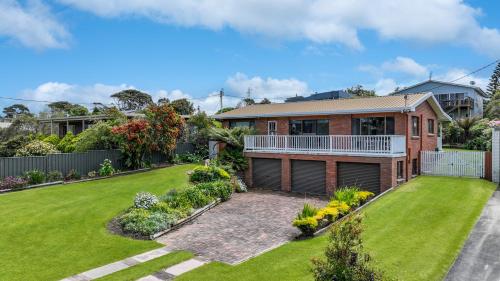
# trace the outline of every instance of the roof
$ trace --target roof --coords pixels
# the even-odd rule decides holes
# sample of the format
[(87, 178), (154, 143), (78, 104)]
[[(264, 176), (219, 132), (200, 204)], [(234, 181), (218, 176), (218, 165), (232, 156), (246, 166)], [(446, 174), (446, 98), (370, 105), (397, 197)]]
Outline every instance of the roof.
[(477, 93), (484, 97), (488, 97), (488, 95), (479, 87), (470, 85), (462, 84), (455, 83), (442, 81), (434, 80), (428, 80), (416, 84), (411, 86), (405, 87), (393, 93), (392, 94), (392, 95), (396, 94), (400, 94), (401, 91), (407, 90), (428, 83), (436, 83), (446, 85), (462, 87), (474, 89)]
[(320, 100), (331, 99), (348, 98), (352, 97), (352, 95), (343, 90), (334, 90), (336, 91), (331, 91), (319, 93), (316, 93), (306, 97), (301, 96), (291, 97), (286, 99), (285, 102), (296, 102), (301, 101)]
[(367, 98), (344, 99), (330, 100), (311, 101), (287, 103), (263, 104), (252, 105), (240, 108), (213, 116), (217, 119), (238, 119), (270, 117), (305, 116), (318, 115), (349, 114), (391, 112), (415, 111), (415, 108), (427, 100), (437, 114), (440, 120), (447, 121), (452, 120), (442, 109), (432, 93), (421, 93), (419, 94), (406, 95), (408, 99), (405, 106), (405, 95), (384, 96)]

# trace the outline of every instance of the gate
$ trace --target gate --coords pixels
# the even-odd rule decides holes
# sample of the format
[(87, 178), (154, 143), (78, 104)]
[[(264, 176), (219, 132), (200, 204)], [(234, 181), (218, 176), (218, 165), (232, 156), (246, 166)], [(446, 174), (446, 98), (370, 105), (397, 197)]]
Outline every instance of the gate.
[(426, 175), (454, 176), (458, 177), (462, 177), (485, 178), (485, 152), (479, 152), (445, 151), (421, 151), (421, 174)]

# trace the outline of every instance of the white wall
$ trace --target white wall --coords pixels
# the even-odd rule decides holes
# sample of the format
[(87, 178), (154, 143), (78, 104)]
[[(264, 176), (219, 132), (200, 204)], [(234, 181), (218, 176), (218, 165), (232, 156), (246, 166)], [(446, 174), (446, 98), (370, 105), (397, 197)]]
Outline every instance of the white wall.
[(496, 128), (493, 130), (492, 147), (492, 171), (493, 181), (499, 183), (500, 183), (500, 128)]

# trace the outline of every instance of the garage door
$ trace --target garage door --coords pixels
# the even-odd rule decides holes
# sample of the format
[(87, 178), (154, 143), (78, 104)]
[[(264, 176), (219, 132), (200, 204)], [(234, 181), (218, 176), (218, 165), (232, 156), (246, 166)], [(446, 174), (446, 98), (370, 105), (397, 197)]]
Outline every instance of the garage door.
[(311, 194), (325, 194), (326, 192), (325, 186), (326, 178), (326, 163), (323, 161), (312, 161), (296, 160), (292, 160), (291, 164), (292, 192), (306, 193)]
[(260, 188), (276, 190), (281, 190), (281, 160), (279, 159), (252, 158), (253, 182), (253, 187)]
[(362, 163), (347, 163), (343, 162), (341, 163), (337, 163), (337, 187), (354, 186), (358, 186), (360, 189), (370, 191), (376, 194), (380, 193), (380, 164)]

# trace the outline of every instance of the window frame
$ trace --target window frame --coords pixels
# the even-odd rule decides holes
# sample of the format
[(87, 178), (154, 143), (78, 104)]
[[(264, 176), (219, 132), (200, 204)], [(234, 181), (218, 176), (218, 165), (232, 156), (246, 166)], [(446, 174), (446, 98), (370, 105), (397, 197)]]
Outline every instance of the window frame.
[[(329, 135), (329, 128), (330, 120), (328, 119), (292, 119), (294, 120), (289, 120), (289, 135)], [(312, 131), (311, 133), (304, 133), (304, 128), (306, 127), (305, 123), (311, 123), (309, 125)], [(319, 134), (319, 128), (327, 129), (327, 132), (322, 132), (324, 133)], [(298, 131), (299, 132), (295, 132), (291, 130), (293, 129)], [(320, 123), (322, 123), (323, 126), (319, 126)], [(325, 125), (326, 125), (326, 127), (322, 127)]]
[[(270, 120), (269, 122), (268, 120), (267, 127), (267, 134), (270, 135), (277, 135), (277, 125), (278, 125), (276, 120)], [(272, 124), (275, 127), (273, 128), (272, 129)]]
[(411, 116), (411, 129), (412, 137), (420, 137), (420, 117), (418, 116)]
[[(365, 117), (359, 118), (357, 117), (351, 118), (351, 134), (354, 135), (396, 135), (396, 120), (394, 116), (374, 116), (372, 117)], [(383, 134), (370, 134), (373, 130), (377, 131), (379, 128), (374, 128), (373, 124), (379, 121), (375, 119), (382, 119), (383, 125)], [(388, 123), (388, 119), (392, 120), (392, 128), (389, 128)], [(367, 134), (362, 134), (363, 130), (367, 130)], [(389, 129), (392, 129), (390, 133), (388, 133)]]
[(427, 119), (427, 120), (428, 125), (427, 123), (428, 134), (434, 135), (436, 133), (435, 131), (436, 127), (435, 129), (435, 123), (434, 119)]

